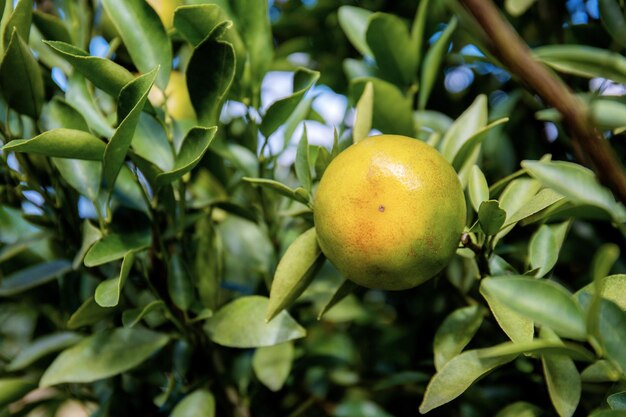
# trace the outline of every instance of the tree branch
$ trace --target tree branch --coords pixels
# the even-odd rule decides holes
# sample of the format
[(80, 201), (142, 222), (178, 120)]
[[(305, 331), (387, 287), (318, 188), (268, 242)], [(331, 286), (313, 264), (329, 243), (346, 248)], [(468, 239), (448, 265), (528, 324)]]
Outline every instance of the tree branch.
[(592, 167), (601, 183), (607, 186), (622, 203), (626, 204), (626, 176), (623, 168), (611, 146), (603, 137), (592, 121), (586, 105), (578, 99), (561, 79), (534, 58), (528, 46), (504, 18), (491, 0), (459, 0), (480, 25), (489, 39), (492, 54), (508, 67), (509, 71), (518, 77), (540, 96), (544, 101), (555, 108), (561, 113), (563, 121), (572, 139), (573, 150), (579, 162)]

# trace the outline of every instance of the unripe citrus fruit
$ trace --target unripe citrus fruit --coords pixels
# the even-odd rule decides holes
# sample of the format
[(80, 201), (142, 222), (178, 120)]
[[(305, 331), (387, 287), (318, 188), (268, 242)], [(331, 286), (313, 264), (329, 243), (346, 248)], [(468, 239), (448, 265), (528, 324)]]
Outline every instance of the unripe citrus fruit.
[(159, 16), (165, 28), (166, 29), (170, 29), (173, 25), (173, 21), (175, 9), (183, 4), (183, 0), (147, 0), (148, 2), (157, 13)]
[(191, 101), (186, 82), (185, 74), (175, 70), (171, 72), (169, 80), (165, 90), (165, 96), (157, 87), (153, 87), (150, 92), (149, 99), (153, 105), (160, 106), (166, 99), (166, 108), (169, 115), (176, 120), (188, 120), (195, 119), (195, 112), (193, 107)]
[(419, 140), (397, 135), (383, 135), (368, 138), (349, 147), (330, 163), (322, 177), (314, 200), (314, 220), (319, 243), (324, 254), (345, 277), (364, 287), (397, 290), (414, 287), (436, 275), (449, 263), (459, 243), (465, 222), (466, 208), (463, 191), (455, 170), (435, 149)]

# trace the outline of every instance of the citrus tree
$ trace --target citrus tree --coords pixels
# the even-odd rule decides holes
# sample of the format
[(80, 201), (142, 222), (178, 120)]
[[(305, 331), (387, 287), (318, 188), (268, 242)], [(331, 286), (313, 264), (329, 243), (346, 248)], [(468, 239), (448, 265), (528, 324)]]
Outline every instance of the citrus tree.
[(448, 0), (442, 2), (199, 0), (1, 0), (0, 5), (0, 393), (0, 416), (375, 416), (568, 416), (620, 417), (626, 414), (626, 265), (619, 251), (625, 245), (626, 183), (623, 166), (626, 111), (626, 21), (623, 3), (615, 0), (553, 2), (546, 0)]

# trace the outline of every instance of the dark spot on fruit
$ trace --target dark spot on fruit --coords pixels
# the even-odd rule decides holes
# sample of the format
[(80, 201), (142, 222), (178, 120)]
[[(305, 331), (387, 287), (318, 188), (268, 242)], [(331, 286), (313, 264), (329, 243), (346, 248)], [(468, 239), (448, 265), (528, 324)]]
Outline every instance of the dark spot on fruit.
[(384, 212), (385, 211), (385, 207), (384, 205), (380, 205), (378, 208), (379, 213), (380, 212)]

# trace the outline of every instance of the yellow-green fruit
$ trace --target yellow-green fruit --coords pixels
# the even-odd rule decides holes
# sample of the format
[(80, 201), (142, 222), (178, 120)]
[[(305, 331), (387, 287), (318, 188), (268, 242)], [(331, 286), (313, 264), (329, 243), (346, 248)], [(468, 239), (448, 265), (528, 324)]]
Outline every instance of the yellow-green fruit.
[(156, 12), (159, 16), (165, 28), (168, 29), (172, 27), (173, 25), (174, 12), (177, 7), (183, 5), (183, 0), (146, 0)]
[(192, 105), (187, 86), (185, 74), (179, 71), (172, 71), (167, 85), (165, 91), (165, 96), (157, 87), (153, 87), (149, 95), (149, 99), (152, 104), (156, 106), (161, 106), (166, 99), (166, 111), (174, 120), (193, 120), (196, 118), (194, 109)]
[(319, 244), (324, 254), (345, 277), (365, 287), (393, 290), (407, 289), (416, 286), (433, 277), (449, 263), (457, 248), (464, 228), (466, 208), (463, 191), (455, 170), (434, 148), (416, 139), (394, 135), (382, 135), (368, 138), (347, 148), (331, 162), (322, 177), (314, 200), (314, 218)]

